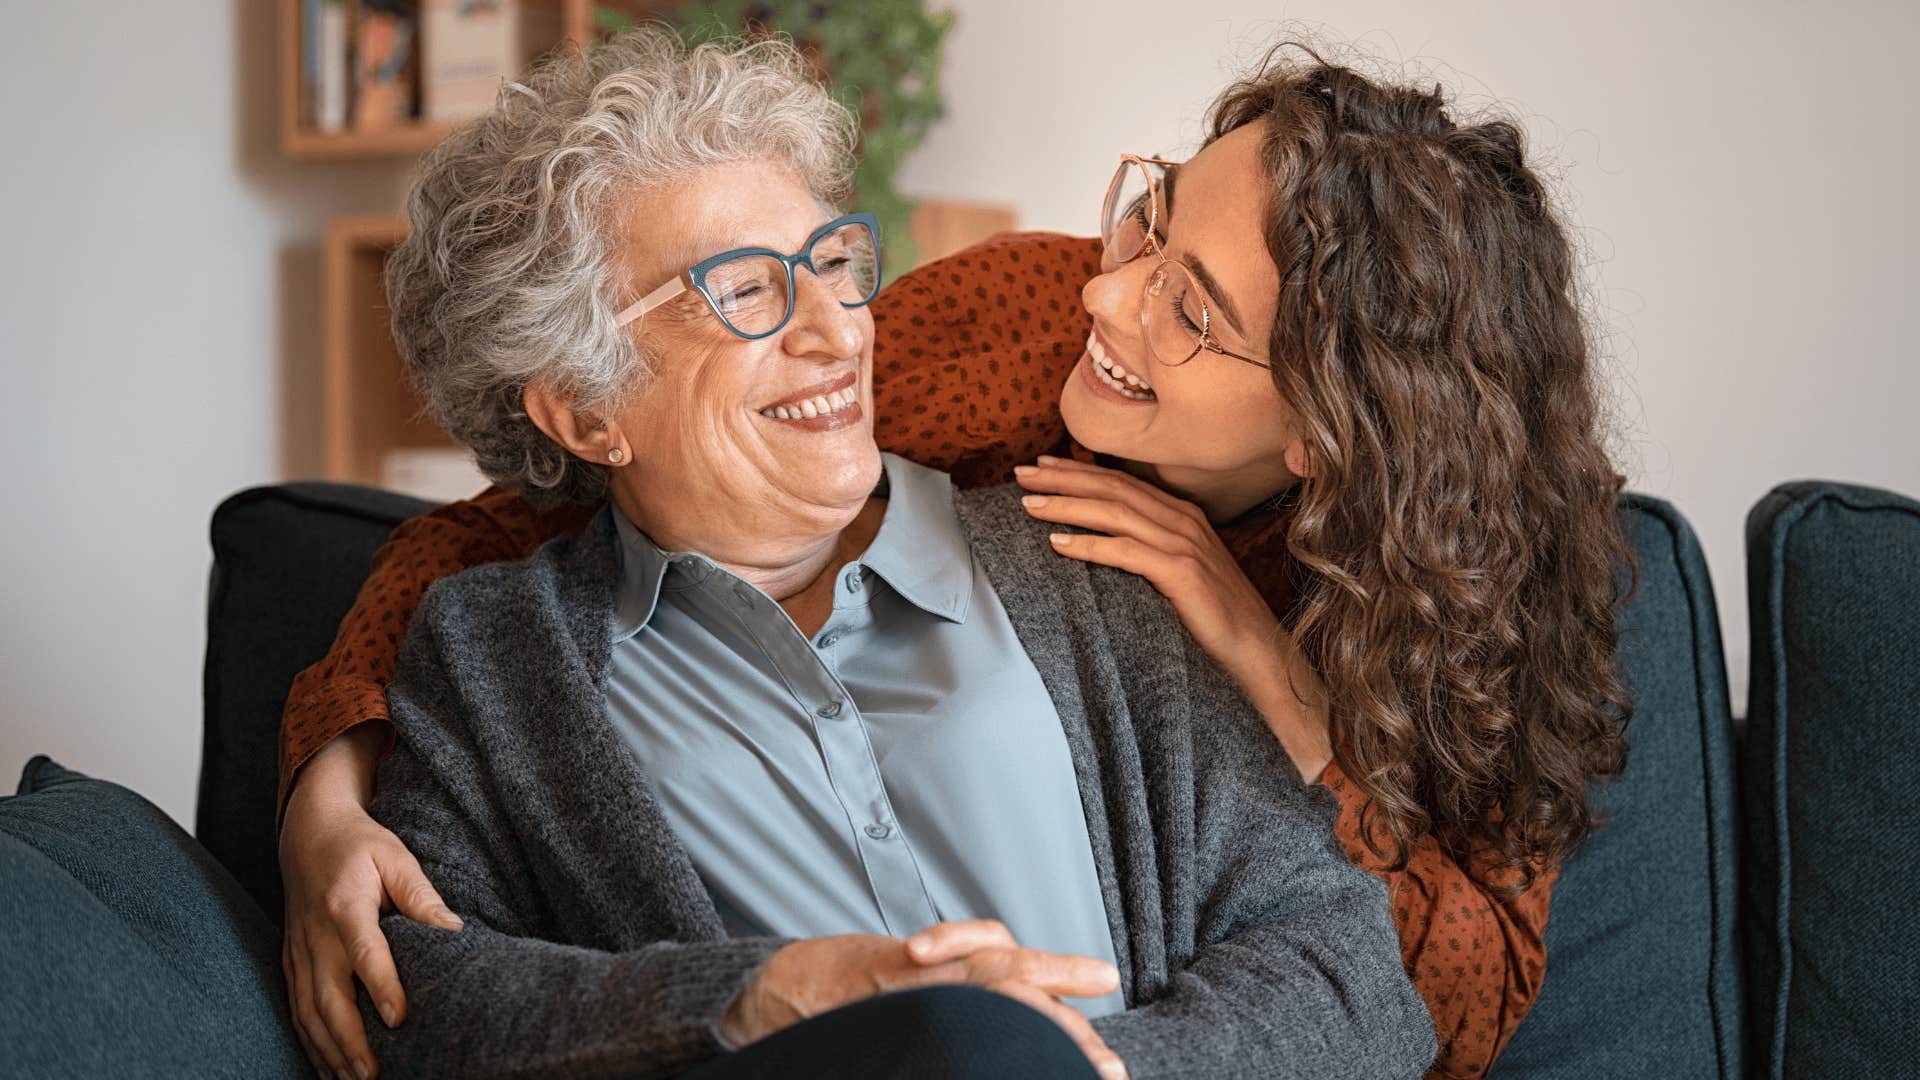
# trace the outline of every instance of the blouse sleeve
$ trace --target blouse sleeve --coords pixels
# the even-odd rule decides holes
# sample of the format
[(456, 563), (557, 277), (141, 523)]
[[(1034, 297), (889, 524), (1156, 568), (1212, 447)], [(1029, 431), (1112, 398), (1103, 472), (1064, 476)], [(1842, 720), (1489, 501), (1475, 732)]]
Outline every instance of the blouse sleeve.
[(279, 741), (280, 766), (276, 808), (282, 814), (297, 770), (327, 742), (363, 722), (379, 721), (384, 731), (383, 757), (395, 741), (384, 692), (393, 675), (400, 644), (421, 597), (430, 583), (474, 565), (524, 557), (553, 537), (579, 532), (590, 516), (589, 508), (567, 506), (542, 514), (515, 493), (492, 488), (471, 499), (451, 503), (401, 525), (375, 554), (370, 571), (326, 656), (295, 677), (284, 709)]
[(1337, 762), (1328, 766), (1320, 781), (1334, 792), (1341, 806), (1335, 830), (1351, 861), (1386, 882), (1406, 970), (1432, 1014), (1441, 1051), (1428, 1072), (1429, 1078), (1477, 1078), (1486, 1074), (1529, 1010), (1542, 986), (1546, 959), (1544, 935), (1557, 868), (1541, 874), (1531, 888), (1515, 897), (1448, 857), (1431, 836), (1422, 841), (1404, 869), (1391, 873), (1361, 840), (1360, 816), (1368, 800), (1359, 787), (1346, 779)]
[(1004, 234), (909, 272), (888, 286), (872, 303), (876, 335), (874, 372), (875, 434), (880, 447), (923, 465), (951, 473), (957, 485), (965, 487), (1005, 482), (1015, 465), (1029, 463), (1040, 454), (1066, 452), (1069, 438), (1058, 411), (1059, 391), (1084, 350), (1092, 321), (1079, 300), (1082, 287), (1099, 272), (1099, 240), (1032, 232)]

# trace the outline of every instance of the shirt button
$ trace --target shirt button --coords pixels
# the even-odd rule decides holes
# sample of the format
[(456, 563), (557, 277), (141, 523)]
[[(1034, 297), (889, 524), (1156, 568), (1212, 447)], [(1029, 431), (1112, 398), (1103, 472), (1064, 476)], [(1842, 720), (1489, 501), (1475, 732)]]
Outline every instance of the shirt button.
[(819, 647), (824, 649), (833, 647), (840, 639), (841, 635), (838, 631), (824, 635), (819, 641)]
[(869, 837), (878, 840), (887, 838), (892, 832), (891, 826), (883, 823), (877, 823), (866, 826), (864, 830)]
[(860, 592), (863, 587), (862, 579), (858, 571), (856, 571), (847, 577), (845, 584), (846, 591), (851, 594)]
[(816, 711), (816, 715), (825, 719), (830, 719), (839, 715), (842, 709), (842, 702), (836, 700), (820, 707)]

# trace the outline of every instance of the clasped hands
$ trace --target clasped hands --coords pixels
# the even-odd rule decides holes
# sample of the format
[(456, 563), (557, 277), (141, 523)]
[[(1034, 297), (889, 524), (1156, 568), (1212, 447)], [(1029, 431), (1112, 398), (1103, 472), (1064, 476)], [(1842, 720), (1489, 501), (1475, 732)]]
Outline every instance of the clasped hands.
[(878, 994), (944, 984), (974, 985), (1017, 999), (1050, 1018), (1077, 1043), (1104, 1080), (1126, 1080), (1127, 1069), (1080, 1012), (1059, 1000), (1063, 997), (1100, 997), (1119, 988), (1118, 971), (1105, 961), (1026, 948), (997, 920), (939, 923), (904, 940), (881, 935), (846, 935), (799, 940), (783, 947), (764, 963), (727, 1012), (719, 1028), (722, 1039), (741, 1047), (809, 1017)]

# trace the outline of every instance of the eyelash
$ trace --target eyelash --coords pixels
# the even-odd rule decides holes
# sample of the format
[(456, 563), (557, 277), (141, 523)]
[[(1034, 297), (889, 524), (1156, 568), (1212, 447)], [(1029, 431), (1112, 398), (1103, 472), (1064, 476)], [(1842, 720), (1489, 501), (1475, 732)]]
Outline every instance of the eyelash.
[(1204, 335), (1205, 331), (1199, 326), (1194, 323), (1185, 311), (1182, 303), (1183, 297), (1176, 296), (1169, 298), (1169, 304), (1179, 323), (1196, 335)]
[[(1142, 231), (1147, 231), (1149, 223), (1149, 216), (1147, 202), (1143, 199), (1135, 205), (1133, 215)], [(1164, 234), (1157, 231), (1153, 234), (1155, 242), (1164, 246), (1165, 238)]]

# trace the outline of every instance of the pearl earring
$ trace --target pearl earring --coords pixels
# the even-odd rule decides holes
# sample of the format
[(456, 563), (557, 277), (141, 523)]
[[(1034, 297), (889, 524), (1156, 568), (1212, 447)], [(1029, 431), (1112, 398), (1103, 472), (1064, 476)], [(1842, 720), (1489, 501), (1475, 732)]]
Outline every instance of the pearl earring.
[(622, 450), (618, 448), (613, 448), (608, 453), (608, 458), (611, 463), (617, 465), (621, 463), (624, 458), (624, 454)]

